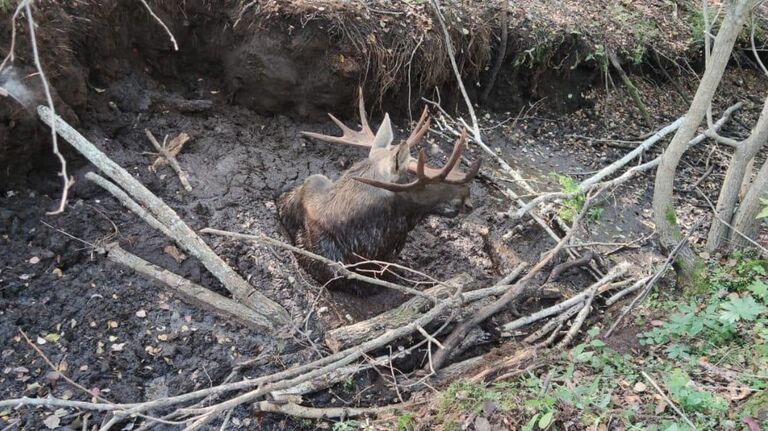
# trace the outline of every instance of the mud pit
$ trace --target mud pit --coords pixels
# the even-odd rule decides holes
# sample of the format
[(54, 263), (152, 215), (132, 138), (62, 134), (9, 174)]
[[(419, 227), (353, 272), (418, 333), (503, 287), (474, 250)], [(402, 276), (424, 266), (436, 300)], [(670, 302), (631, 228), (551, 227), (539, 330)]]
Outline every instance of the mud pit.
[[(228, 292), (193, 258), (178, 260), (165, 250), (173, 242), (155, 231), (82, 176), (93, 169), (68, 152), (76, 179), (66, 213), (48, 217), (45, 212), (55, 207), (59, 184), (53, 173), (56, 166), (44, 157), (6, 168), (24, 172), (0, 187), (0, 340), (3, 369), (0, 378), (0, 399), (18, 396), (81, 396), (57, 377), (19, 335), (23, 329), (69, 377), (115, 402), (132, 402), (187, 392), (222, 382), (237, 364), (259, 357), (255, 364), (244, 368), (241, 375), (255, 377), (316, 358), (315, 344), (326, 330), (376, 315), (402, 302), (405, 297), (387, 290), (365, 298), (338, 292), (325, 292), (298, 269), (291, 255), (282, 250), (216, 238), (205, 238), (218, 254), (257, 289), (286, 308), (302, 331), (287, 341), (261, 335), (181, 302), (161, 287), (93, 253), (91, 245), (117, 241), (130, 252), (224, 295)], [(259, 73), (249, 74), (245, 92), (231, 84), (244, 78), (221, 72), (219, 63), (196, 70), (169, 71), (168, 65), (155, 63), (167, 53), (134, 51), (127, 57), (90, 63), (87, 101), (77, 106), (78, 130), (180, 214), (195, 231), (207, 227), (242, 232), (258, 232), (287, 241), (276, 219), (274, 200), (283, 187), (318, 172), (335, 179), (352, 162), (366, 155), (358, 149), (307, 141), (299, 136), (300, 129), (334, 133), (331, 122), (315, 120), (325, 108), (349, 114), (354, 80), (339, 79), (330, 85), (287, 87), (265, 85)], [(520, 261), (533, 262), (553, 244), (545, 233), (532, 226), (502, 241), (514, 224), (498, 215), (510, 205), (493, 183), (478, 179), (471, 187), (475, 211), (453, 220), (430, 216), (413, 231), (397, 262), (443, 280), (463, 272), (473, 277), (471, 288), (489, 285)], [(648, 132), (619, 98), (607, 98), (566, 116), (550, 110), (533, 110), (514, 122), (504, 113), (489, 113), (482, 119), (489, 145), (542, 189), (555, 188), (550, 172), (566, 173), (575, 177), (603, 166), (625, 151), (591, 145), (571, 135), (628, 137)], [(592, 241), (616, 241), (648, 234), (643, 207), (650, 194), (645, 178), (605, 205), (601, 222), (587, 225)], [(192, 138), (178, 158), (190, 176), (193, 192), (183, 192), (173, 171), (167, 165), (154, 174), (147, 169), (153, 159), (144, 128), (159, 136), (187, 133)], [(319, 405), (368, 405), (393, 396), (374, 372), (308, 400)], [(234, 425), (243, 429), (283, 429), (315, 426), (237, 408)], [(643, 88), (656, 96), (650, 103), (664, 125), (673, 120), (682, 106), (666, 88)], [(45, 411), (23, 410), (12, 413), (19, 429), (41, 429)], [(435, 163), (444, 161), (452, 141), (431, 133), (425, 144)], [(621, 255), (641, 267), (658, 258), (654, 249)], [(44, 129), (32, 127), (22, 135), (35, 140), (28, 147), (47, 148)], [(494, 164), (472, 145), (468, 158), (484, 157), (484, 174), (493, 176)], [(407, 135), (407, 115), (394, 103), (400, 137)], [(259, 100), (287, 99), (288, 90), (307, 106), (293, 100), (283, 105), (259, 105)], [(61, 421), (75, 428), (82, 423), (82, 417), (70, 411)], [(213, 106), (196, 109), (183, 108), (188, 100), (210, 100)], [(573, 289), (583, 284), (583, 275), (575, 274), (564, 283)], [(494, 319), (495, 324), (508, 321), (512, 310)], [(511, 106), (503, 98), (491, 100), (495, 107)], [(382, 115), (380, 108), (371, 110), (374, 126)], [(313, 49), (321, 62), (330, 57), (321, 49)], [(153, 30), (150, 45), (164, 37)], [(262, 97), (253, 88), (275, 92)], [(17, 112), (24, 124), (34, 121)], [(276, 50), (286, 41), (276, 36)], [(693, 218), (695, 207), (682, 216)], [(504, 248), (504, 257), (493, 250)]]

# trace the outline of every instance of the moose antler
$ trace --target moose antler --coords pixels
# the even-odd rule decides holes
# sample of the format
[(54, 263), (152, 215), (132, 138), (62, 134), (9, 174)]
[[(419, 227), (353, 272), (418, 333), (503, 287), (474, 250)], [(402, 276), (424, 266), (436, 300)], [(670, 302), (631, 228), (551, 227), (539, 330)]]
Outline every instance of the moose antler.
[(338, 137), (311, 132), (301, 131), (301, 135), (328, 142), (352, 145), (368, 148), (372, 146), (375, 136), (369, 125), (363, 97), (362, 88), (359, 88), (359, 113), (361, 126), (361, 130), (357, 131), (352, 129), (347, 126), (331, 113), (327, 113), (331, 119), (342, 131), (342, 136)]
[[(369, 125), (366, 112), (362, 88), (359, 88), (359, 113), (361, 126), (361, 130), (355, 130), (347, 126), (332, 114), (328, 114), (331, 119), (342, 131), (342, 136), (333, 136), (311, 132), (302, 131), (301, 135), (327, 142), (350, 145), (372, 149), (376, 137)], [(479, 170), (479, 161), (472, 164), (469, 173), (464, 173), (456, 166), (458, 159), (452, 163), (448, 163), (443, 169), (437, 169), (420, 162), (422, 155), (420, 151), (419, 161), (411, 157), (408, 164), (408, 171), (418, 175), (419, 163), (424, 173), (426, 178), (436, 178), (442, 176), (444, 182), (458, 184), (464, 183), (466, 178), (470, 179), (475, 176), (477, 172), (471, 173), (476, 164)], [(429, 129), (431, 123), (426, 105), (418, 121), (405, 143), (409, 149), (414, 147), (425, 135)], [(466, 136), (463, 140), (459, 139), (454, 147), (453, 157), (457, 150), (457, 146), (462, 141), (458, 156), (459, 158), (466, 142)]]
[(395, 192), (400, 192), (412, 190), (420, 188), (428, 184), (442, 183), (449, 184), (463, 184), (467, 183), (473, 179), (479, 171), (481, 160), (474, 161), (466, 173), (453, 171), (460, 159), (467, 140), (466, 130), (463, 130), (461, 135), (456, 141), (451, 155), (445, 166), (441, 169), (430, 168), (426, 166), (426, 154), (424, 149), (420, 150), (415, 166), (415, 171), (417, 178), (412, 182), (403, 184), (399, 183), (384, 182), (362, 177), (354, 177), (355, 180), (372, 186)]

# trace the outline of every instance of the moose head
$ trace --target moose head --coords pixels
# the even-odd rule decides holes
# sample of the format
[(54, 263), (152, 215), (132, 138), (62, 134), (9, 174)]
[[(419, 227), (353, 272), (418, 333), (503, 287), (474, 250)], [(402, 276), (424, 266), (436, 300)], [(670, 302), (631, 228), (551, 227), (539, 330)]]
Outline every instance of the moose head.
[[(475, 161), (465, 173), (458, 167), (467, 139), (465, 132), (459, 137), (445, 166), (436, 168), (427, 165), (425, 150), (420, 150), (417, 158), (412, 157), (411, 150), (429, 130), (430, 122), (426, 107), (409, 137), (398, 144), (394, 144), (394, 135), (388, 113), (375, 135), (369, 126), (361, 90), (359, 100), (361, 130), (353, 130), (329, 113), (330, 117), (344, 132), (338, 137), (302, 131), (304, 136), (328, 142), (369, 148), (368, 158), (355, 163), (334, 182), (323, 175), (311, 175), (300, 185), (279, 197), (277, 206), (280, 221), (295, 244), (307, 250), (338, 262), (356, 264), (368, 260), (387, 261), (397, 255), (405, 244), (409, 232), (428, 214), (452, 217), (471, 207), (468, 183), (476, 176), (480, 167), (480, 160)], [(297, 256), (300, 263), (317, 282), (326, 283), (335, 278), (333, 272), (327, 265), (302, 256)], [(341, 288), (345, 284), (341, 282), (334, 285)]]

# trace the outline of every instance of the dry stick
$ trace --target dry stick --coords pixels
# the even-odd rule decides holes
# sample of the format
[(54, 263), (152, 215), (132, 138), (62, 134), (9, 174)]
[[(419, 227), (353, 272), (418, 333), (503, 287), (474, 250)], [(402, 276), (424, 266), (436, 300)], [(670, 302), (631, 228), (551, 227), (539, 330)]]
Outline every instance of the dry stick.
[(8, 53), (0, 65), (0, 72), (4, 69), (8, 62), (13, 62), (15, 58), (16, 30), (16, 21), (20, 13), (24, 8), (31, 0), (21, 0), (17, 6), (11, 18), (11, 42)]
[(767, 248), (737, 229), (736, 227), (729, 223), (721, 217), (717, 212), (715, 207), (709, 198), (697, 187), (696, 189), (697, 193), (705, 199), (713, 212), (713, 216), (731, 230), (731, 232), (735, 233), (745, 240), (749, 242), (760, 250), (765, 254), (768, 255), (768, 248)]
[[(685, 117), (682, 117), (659, 131), (644, 141), (636, 148), (617, 161), (604, 168), (591, 177), (581, 182), (574, 193), (566, 193), (556, 192), (543, 194), (532, 200), (527, 204), (522, 206), (514, 214), (511, 207), (509, 214), (516, 218), (520, 218), (540, 204), (556, 199), (568, 199), (603, 186), (612, 187), (622, 183), (638, 173), (657, 167), (661, 159), (660, 156), (646, 163), (632, 167), (619, 177), (600, 183), (604, 178), (613, 174), (670, 133), (677, 130)], [(738, 102), (724, 111), (720, 119), (711, 128), (692, 139), (688, 144), (688, 148), (703, 142), (711, 131), (717, 131), (723, 126), (734, 112), (742, 107), (742, 103)]]
[[(427, 298), (420, 296), (415, 296), (397, 307), (384, 312), (372, 318), (326, 332), (324, 339), (327, 346), (335, 352), (360, 343), (379, 335), (390, 329), (396, 328), (415, 319), (433, 303)], [(433, 297), (442, 299), (450, 296), (457, 287), (469, 283), (471, 279), (468, 274), (462, 273), (440, 285), (426, 290), (425, 293)]]
[(591, 310), (591, 306), (597, 292), (598, 287), (596, 286), (588, 290), (588, 294), (584, 304), (570, 328), (563, 339), (562, 339), (558, 345), (559, 348), (563, 348), (567, 347), (579, 331)]
[[(431, 309), (416, 320), (396, 330), (391, 330), (376, 338), (353, 348), (329, 356), (318, 361), (273, 375), (271, 378), (274, 383), (265, 383), (255, 390), (251, 391), (219, 404), (200, 409), (182, 409), (181, 411), (187, 414), (204, 414), (203, 419), (208, 416), (217, 414), (245, 403), (249, 403), (266, 394), (277, 390), (289, 388), (306, 381), (326, 374), (331, 371), (350, 364), (359, 358), (366, 352), (383, 346), (401, 337), (416, 331), (419, 326), (424, 327), (448, 309), (452, 309), (460, 304), (461, 288), (450, 298), (437, 304)], [(296, 371), (307, 369), (313, 370), (297, 377), (278, 380), (275, 376), (282, 374), (296, 375), (301, 373)], [(194, 423), (184, 430), (199, 429)], [(327, 364), (322, 367), (316, 364)]]
[(589, 299), (590, 296), (594, 296), (594, 293), (614, 280), (626, 274), (630, 266), (628, 262), (623, 262), (613, 267), (611, 271), (584, 291), (565, 301), (539, 311), (528, 316), (517, 319), (502, 326), (501, 329), (506, 332), (510, 332), (529, 324), (533, 323), (544, 318), (557, 314)]
[(346, 278), (365, 282), (410, 294), (427, 298), (433, 303), (437, 301), (436, 297), (428, 293), (394, 283), (359, 274), (347, 268), (347, 266), (339, 262), (334, 261), (325, 257), (271, 238), (263, 234), (245, 234), (227, 231), (211, 228), (205, 228), (199, 231), (202, 233), (223, 236), (270, 245), (276, 246), (308, 257), (323, 263), (341, 272)]
[(653, 276), (644, 287), (640, 294), (638, 294), (628, 306), (624, 309), (622, 313), (606, 333), (605, 337), (609, 337), (616, 328), (626, 316), (640, 301), (644, 299), (656, 283), (672, 264), (676, 256), (687, 243), (690, 237), (695, 231), (704, 221), (704, 217), (700, 217), (694, 225), (682, 239), (678, 243), (669, 255), (662, 266)]
[(89, 172), (85, 174), (85, 178), (95, 183), (106, 190), (116, 198), (127, 208), (137, 215), (154, 228), (160, 231), (167, 236), (172, 238), (174, 236), (167, 227), (161, 223), (148, 211), (136, 203), (132, 198), (116, 185), (108, 180), (93, 172)]
[[(96, 400), (100, 403), (105, 403), (114, 405), (118, 405), (100, 395), (94, 393), (72, 379), (60, 370), (42, 350), (42, 349), (35, 345), (26, 333), (19, 328), (18, 330), (26, 342), (49, 367), (52, 371), (56, 373), (65, 381), (70, 385)], [(143, 418), (153, 421), (173, 425), (178, 425), (182, 423), (144, 415), (137, 415)], [(126, 407), (131, 406), (128, 404), (120, 404), (121, 407)]]
[(151, 16), (159, 23), (168, 35), (174, 47), (174, 51), (179, 51), (178, 45), (176, 40), (169, 28), (166, 25), (153, 11), (150, 7), (145, 0), (140, 0), (145, 7), (148, 11)]
[(657, 392), (668, 405), (694, 430), (697, 430), (697, 428), (693, 422), (673, 403), (658, 385), (645, 371), (640, 371), (646, 380), (648, 380)]
[[(39, 55), (35, 31), (35, 26), (30, 5), (30, 1), (25, 2), (25, 12), (27, 16), (29, 29), (29, 33), (35, 66), (40, 77), (49, 109), (55, 116), (55, 109), (48, 81), (43, 70)], [(61, 168), (60, 174), (63, 180), (63, 187), (61, 195), (59, 207), (54, 211), (45, 213), (49, 215), (54, 215), (62, 213), (65, 209), (68, 197), (69, 189), (75, 181), (68, 176), (67, 169), (67, 162), (59, 150), (57, 135), (56, 130), (56, 126), (52, 124), (51, 129), (52, 148), (54, 155), (58, 158)]]
[(263, 327), (263, 318), (244, 305), (216, 293), (192, 282), (172, 272), (144, 260), (126, 251), (115, 243), (106, 246), (107, 258), (111, 261), (125, 266), (149, 278), (156, 280), (168, 287), (174, 293), (178, 295), (187, 302), (218, 314), (225, 319), (233, 319), (240, 322), (249, 327), (257, 330)]
[(46, 106), (38, 106), (37, 112), (44, 123), (55, 126), (58, 133), (82, 154), (142, 205), (147, 208), (172, 233), (171, 237), (187, 251), (201, 261), (206, 268), (240, 301), (260, 315), (266, 329), (272, 330), (280, 328), (290, 323), (290, 317), (285, 309), (256, 290), (229, 266), (166, 204), (153, 194), (129, 173), (109, 158), (62, 119), (54, 114)]
[[(412, 320), (421, 313), (430, 305), (427, 300), (421, 297), (414, 297), (397, 307), (369, 319), (328, 331), (324, 338), (326, 343), (332, 351), (337, 351), (364, 341), (380, 334), (386, 330), (396, 327), (407, 321)], [(470, 302), (496, 295), (502, 294), (509, 288), (508, 284), (517, 278), (528, 264), (521, 263), (509, 274), (492, 287), (462, 293), (462, 302), (466, 304)], [(465, 274), (461, 274), (440, 285), (427, 290), (426, 293), (436, 297), (447, 297), (455, 290), (455, 286), (466, 284), (470, 278)]]
[(648, 282), (653, 276), (649, 276), (641, 279), (636, 282), (632, 285), (618, 292), (609, 298), (606, 302), (606, 306), (611, 306), (617, 302), (625, 296), (638, 290)]
[(574, 221), (572, 227), (554, 248), (543, 258), (519, 281), (508, 289), (506, 293), (492, 303), (485, 306), (476, 312), (476, 314), (466, 321), (456, 327), (443, 343), (445, 348), (436, 352), (433, 358), (433, 365), (435, 369), (440, 369), (448, 359), (451, 353), (474, 327), (496, 313), (500, 311), (524, 292), (536, 274), (544, 268), (570, 240), (575, 233), (589, 206), (592, 196), (588, 194), (581, 212), (577, 216)]
[[(583, 301), (572, 306), (564, 312), (548, 322), (536, 331), (528, 335), (523, 341), (526, 343), (531, 344), (552, 331), (558, 332), (564, 323), (566, 321), (578, 313), (584, 307)], [(544, 347), (549, 344), (549, 342), (542, 343)]]
[[(472, 131), (473, 139), (477, 144), (501, 166), (505, 173), (509, 175), (525, 189), (529, 193), (536, 193), (534, 189), (530, 186), (520, 174), (509, 165), (506, 161), (487, 146), (482, 139), (478, 122), (472, 103), (466, 91), (460, 72), (456, 63), (454, 49), (442, 14), (437, 0), (430, 0), (430, 3), (434, 10), (442, 29), (451, 65), (458, 85), (460, 89), (472, 121), (472, 125), (470, 128), (461, 118), (461, 122)], [(557, 242), (560, 238), (541, 217), (531, 214), (532, 218)], [(520, 199), (515, 192), (508, 188), (504, 188), (500, 187), (501, 191), (520, 206), (524, 206), (525, 202)], [(597, 278), (602, 275), (594, 266), (590, 266), (590, 274)], [(555, 222), (566, 230), (565, 224), (559, 216), (554, 215)], [(572, 258), (576, 258), (580, 255), (574, 250), (568, 249), (567, 252)]]
[(357, 408), (343, 407), (319, 408), (302, 406), (294, 403), (278, 403), (267, 401), (260, 401), (253, 406), (260, 411), (274, 413), (279, 413), (301, 418), (312, 419), (347, 418), (368, 415), (374, 415), (400, 409), (405, 409), (414, 405), (414, 403), (403, 403), (379, 407)]
[(148, 128), (144, 130), (151, 143), (176, 172), (185, 190), (189, 192), (193, 191), (187, 175), (181, 167), (175, 156), (170, 153), (165, 146), (160, 144)]

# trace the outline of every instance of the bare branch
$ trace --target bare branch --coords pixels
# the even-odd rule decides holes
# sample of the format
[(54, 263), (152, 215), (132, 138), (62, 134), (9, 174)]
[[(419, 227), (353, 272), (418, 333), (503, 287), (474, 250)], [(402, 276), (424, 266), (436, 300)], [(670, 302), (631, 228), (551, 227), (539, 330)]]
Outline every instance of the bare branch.
[(173, 45), (175, 51), (179, 51), (178, 45), (176, 40), (169, 28), (166, 25), (154, 12), (145, 0), (140, 0), (145, 7), (149, 13), (161, 26), (165, 31), (169, 37)]

